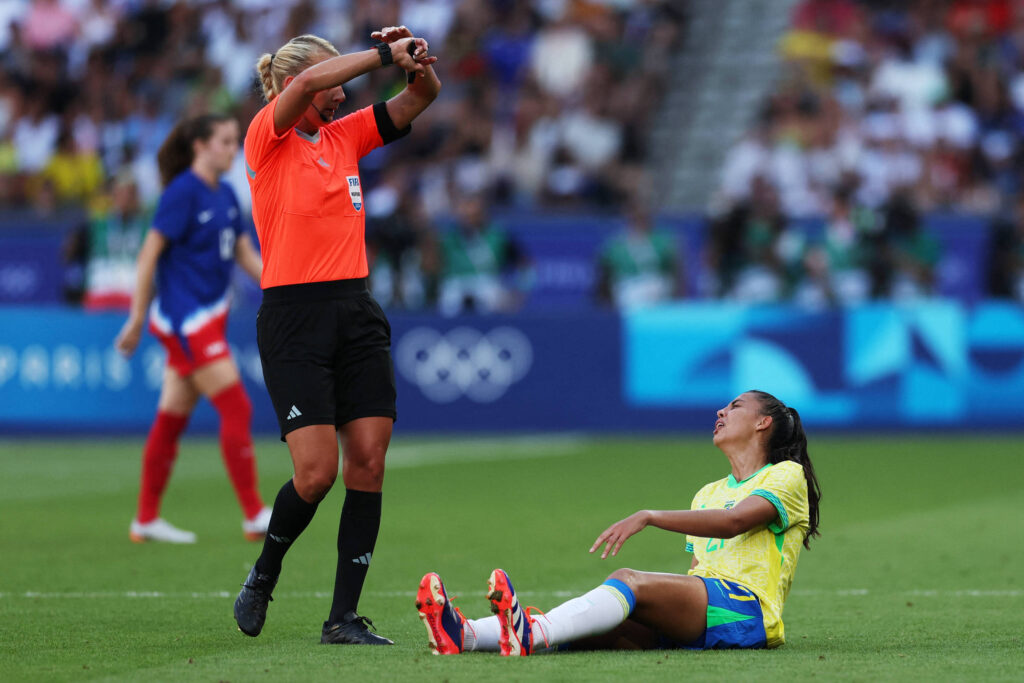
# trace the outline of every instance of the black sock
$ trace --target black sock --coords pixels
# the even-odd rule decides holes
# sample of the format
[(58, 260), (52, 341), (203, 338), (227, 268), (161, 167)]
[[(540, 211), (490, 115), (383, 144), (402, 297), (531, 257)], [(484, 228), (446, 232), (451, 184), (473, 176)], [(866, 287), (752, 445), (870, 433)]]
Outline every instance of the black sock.
[(275, 501), (262, 552), (256, 563), (258, 573), (269, 574), (276, 577), (280, 574), (283, 557), (292, 544), (305, 529), (315, 514), (318, 503), (308, 503), (300, 497), (291, 479), (280, 489)]
[(334, 595), (329, 620), (330, 624), (338, 623), (347, 612), (356, 610), (380, 526), (382, 493), (378, 492), (367, 492), (347, 489), (339, 526), (338, 541), (338, 560)]

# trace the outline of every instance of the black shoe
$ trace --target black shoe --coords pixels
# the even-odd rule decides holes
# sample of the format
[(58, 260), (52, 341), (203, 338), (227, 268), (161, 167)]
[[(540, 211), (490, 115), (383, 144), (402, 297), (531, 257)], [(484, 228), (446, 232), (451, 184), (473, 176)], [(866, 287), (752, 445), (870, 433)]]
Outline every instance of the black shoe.
[(365, 617), (357, 615), (353, 610), (344, 615), (340, 622), (333, 624), (325, 622), (323, 626), (321, 644), (352, 644), (375, 645), (393, 645), (392, 641), (369, 631), (368, 626), (373, 627), (372, 621)]
[(259, 636), (265, 621), (268, 604), (272, 599), (271, 594), (277, 582), (277, 576), (259, 573), (254, 565), (247, 578), (234, 604), (234, 616), (240, 631), (252, 637)]

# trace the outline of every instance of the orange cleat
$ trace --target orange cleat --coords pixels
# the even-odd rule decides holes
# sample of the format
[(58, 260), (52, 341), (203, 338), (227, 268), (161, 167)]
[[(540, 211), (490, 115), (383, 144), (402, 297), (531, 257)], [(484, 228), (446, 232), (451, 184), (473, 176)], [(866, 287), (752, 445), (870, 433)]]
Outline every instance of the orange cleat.
[(501, 569), (495, 569), (490, 576), (488, 584), (488, 598), (492, 606), (492, 612), (498, 616), (501, 629), (499, 642), (501, 656), (528, 656), (533, 650), (532, 618), (521, 607), (507, 573)]
[(461, 654), (464, 648), (464, 634), (466, 618), (462, 614), (460, 610), (451, 604), (440, 576), (432, 572), (425, 575), (421, 580), (417, 594), (416, 605), (421, 620), (427, 629), (430, 646), (433, 654), (439, 655)]

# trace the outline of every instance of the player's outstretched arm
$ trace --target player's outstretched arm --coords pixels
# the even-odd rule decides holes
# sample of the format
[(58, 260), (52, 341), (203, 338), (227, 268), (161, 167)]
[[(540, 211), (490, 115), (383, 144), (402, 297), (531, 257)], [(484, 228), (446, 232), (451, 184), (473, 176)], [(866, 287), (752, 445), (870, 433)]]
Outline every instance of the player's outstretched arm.
[(155, 229), (150, 229), (144, 240), (137, 258), (137, 275), (136, 286), (132, 299), (129, 316), (116, 338), (114, 344), (116, 349), (124, 356), (131, 357), (140, 342), (148, 308), (153, 297), (154, 286), (153, 282), (159, 256), (168, 244), (165, 236)]
[(778, 515), (775, 507), (766, 499), (759, 496), (750, 496), (731, 509), (662, 511), (642, 510), (612, 525), (599, 536), (590, 549), (591, 554), (601, 546), (606, 545), (600, 557), (605, 560), (609, 554), (616, 555), (628, 538), (650, 525), (670, 531), (708, 538), (731, 538), (757, 527), (767, 525)]

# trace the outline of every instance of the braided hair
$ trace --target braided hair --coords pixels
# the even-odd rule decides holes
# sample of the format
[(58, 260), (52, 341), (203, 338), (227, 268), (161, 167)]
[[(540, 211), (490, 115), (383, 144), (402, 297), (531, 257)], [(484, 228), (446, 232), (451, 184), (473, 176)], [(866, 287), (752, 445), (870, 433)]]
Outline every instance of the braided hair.
[(819, 520), (819, 504), (821, 496), (820, 489), (811, 460), (807, 451), (807, 440), (799, 414), (794, 408), (788, 407), (774, 396), (763, 391), (751, 390), (749, 393), (755, 396), (760, 404), (761, 414), (772, 417), (773, 426), (768, 442), (768, 461), (773, 464), (789, 460), (800, 464), (803, 468), (807, 486), (809, 509), (809, 528), (804, 540), (804, 546), (809, 549), (809, 538), (821, 536), (818, 530)]

